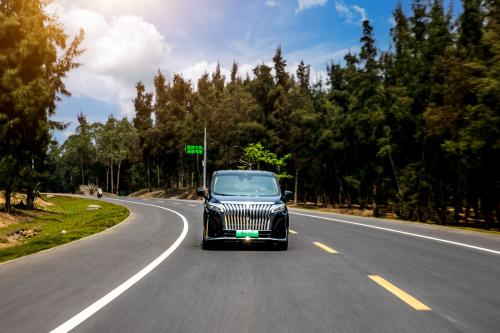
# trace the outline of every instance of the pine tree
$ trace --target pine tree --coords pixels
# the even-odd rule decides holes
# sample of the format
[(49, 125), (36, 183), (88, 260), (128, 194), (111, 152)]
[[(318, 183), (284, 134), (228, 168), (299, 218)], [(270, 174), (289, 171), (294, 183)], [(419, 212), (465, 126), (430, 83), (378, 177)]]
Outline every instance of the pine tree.
[(153, 94), (145, 92), (145, 85), (140, 81), (136, 84), (137, 95), (134, 101), (136, 115), (133, 119), (133, 124), (137, 131), (137, 135), (135, 148), (140, 156), (147, 169), (147, 177), (148, 191), (151, 192), (151, 152), (155, 146), (151, 136), (153, 127), (152, 112), (152, 102)]
[(235, 61), (233, 61), (233, 64), (231, 72), (231, 79), (230, 83), (235, 84), (236, 84), (236, 81), (238, 73), (238, 63)]
[(288, 80), (288, 74), (286, 71), (286, 60), (283, 58), (282, 53), (281, 45), (278, 45), (277, 48), (275, 56), (273, 58), (275, 73), (276, 71), (275, 77), (276, 85), (286, 87), (286, 84)]
[(297, 77), (299, 82), (299, 86), (301, 90), (301, 91), (305, 92), (309, 91), (310, 85), (310, 65), (305, 65), (303, 60), (302, 60), (299, 65), (297, 71)]

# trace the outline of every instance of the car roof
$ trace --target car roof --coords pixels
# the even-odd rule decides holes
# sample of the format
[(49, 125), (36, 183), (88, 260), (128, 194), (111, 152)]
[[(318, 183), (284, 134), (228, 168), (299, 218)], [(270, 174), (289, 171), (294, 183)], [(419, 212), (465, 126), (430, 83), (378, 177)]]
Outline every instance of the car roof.
[(249, 174), (254, 175), (271, 176), (275, 176), (274, 172), (255, 170), (221, 170), (214, 172), (214, 176), (221, 174), (222, 175), (234, 175)]

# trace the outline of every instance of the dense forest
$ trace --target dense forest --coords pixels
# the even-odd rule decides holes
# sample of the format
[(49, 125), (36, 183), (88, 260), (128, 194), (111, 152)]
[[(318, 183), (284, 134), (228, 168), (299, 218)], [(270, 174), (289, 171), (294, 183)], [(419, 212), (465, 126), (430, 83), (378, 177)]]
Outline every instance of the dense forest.
[[(400, 2), (393, 12), (395, 24), (390, 31), (391, 47), (386, 51), (378, 49), (370, 21), (363, 21), (359, 53), (348, 52), (341, 63), (330, 62), (326, 67), (327, 77), (310, 78), (310, 65), (302, 60), (295, 73), (290, 73), (279, 45), (273, 58), (273, 66), (259, 64), (249, 73), (239, 73), (237, 61), (233, 63), (230, 78), (222, 75), (219, 67), (212, 73), (206, 73), (196, 82), (184, 79), (181, 73), (175, 74), (170, 82), (159, 70), (153, 79), (155, 91), (147, 91), (142, 81), (136, 84), (135, 117), (118, 120), (111, 115), (106, 123), (88, 123), (84, 113), (79, 114), (77, 132), (61, 145), (48, 139), (40, 143), (39, 162), (30, 164), (28, 169), (41, 177), (29, 179), (23, 176), (21, 166), (24, 157), (13, 156), (22, 142), (12, 144), (8, 135), (12, 116), (3, 112), (8, 91), (2, 78), (0, 131), (2, 168), (0, 187), (27, 191), (42, 190), (76, 192), (81, 184), (99, 185), (109, 192), (124, 195), (145, 188), (175, 189), (201, 187), (202, 158), (185, 154), (185, 144), (202, 144), (205, 123), (207, 127), (208, 155), (207, 174), (222, 169), (250, 168), (273, 171), (279, 174), (283, 189), (295, 191), (294, 201), (368, 209), (377, 217), (391, 211), (402, 219), (443, 224), (470, 224), (480, 220), (484, 228), (498, 228), (500, 224), (500, 21), (500, 1), (463, 0), (461, 13), (457, 15), (440, 0), (427, 1), (413, 0), (410, 13), (404, 13)], [(55, 108), (40, 105), (40, 110), (45, 120)], [(2, 171), (16, 164), (12, 182)], [(16, 123), (15, 131), (23, 131), (26, 125)], [(0, 56), (1, 75), (6, 75)], [(20, 140), (31, 139), (19, 134)], [(16, 115), (21, 123), (24, 116)]]

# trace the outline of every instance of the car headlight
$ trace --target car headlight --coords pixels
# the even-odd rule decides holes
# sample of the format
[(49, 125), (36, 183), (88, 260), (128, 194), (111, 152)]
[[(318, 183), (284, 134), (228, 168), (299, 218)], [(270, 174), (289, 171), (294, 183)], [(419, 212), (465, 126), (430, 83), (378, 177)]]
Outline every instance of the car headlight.
[(280, 204), (282, 205), (276, 205), (272, 207), (271, 212), (271, 213), (275, 213), (283, 211), (285, 211), (286, 207), (284, 204)]
[(214, 210), (220, 212), (224, 212), (224, 209), (222, 205), (220, 204), (213, 203), (209, 203), (208, 205), (208, 209), (210, 210)]

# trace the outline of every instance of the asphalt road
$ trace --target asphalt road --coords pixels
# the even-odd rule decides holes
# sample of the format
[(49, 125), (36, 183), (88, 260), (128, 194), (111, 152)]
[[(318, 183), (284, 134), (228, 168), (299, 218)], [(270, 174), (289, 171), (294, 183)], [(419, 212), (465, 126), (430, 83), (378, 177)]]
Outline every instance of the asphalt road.
[[(128, 207), (133, 215), (126, 221), (104, 232), (64, 246), (0, 265), (0, 332), (50, 332), (64, 324), (74, 323), (72, 332), (452, 332), (500, 332), (500, 236), (455, 230), (411, 223), (290, 209), (291, 236), (288, 251), (278, 251), (272, 246), (252, 244), (225, 246), (208, 252), (200, 249), (202, 202), (160, 199), (103, 198)], [(187, 223), (176, 212), (185, 217)]]

